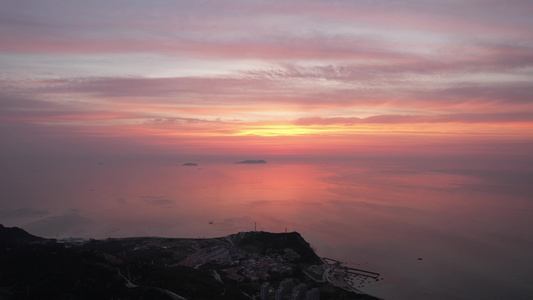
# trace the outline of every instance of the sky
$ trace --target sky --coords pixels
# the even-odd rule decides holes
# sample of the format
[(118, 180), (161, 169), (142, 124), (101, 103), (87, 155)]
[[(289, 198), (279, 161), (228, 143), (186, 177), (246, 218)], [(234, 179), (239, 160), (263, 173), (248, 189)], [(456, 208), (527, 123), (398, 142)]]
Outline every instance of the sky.
[(47, 153), (164, 153), (189, 154), (342, 155), (357, 153), (450, 154), (531, 156), (533, 149), (533, 2), (520, 0), (500, 1), (482, 0), (460, 1), (276, 1), (163, 1), (17, 1), (5, 0), (0, 11), (0, 134), (2, 155)]
[[(457, 291), (477, 289), (468, 299), (530, 299), (533, 244), (530, 233), (532, 226), (533, 98), (533, 0), (413, 0), (397, 1), (363, 0), (336, 1), (222, 0), (106, 0), (1, 0), (0, 7), (0, 224), (25, 228), (31, 233), (47, 237), (170, 236), (218, 236), (250, 229), (257, 220), (261, 230), (282, 231), (284, 226), (300, 231), (321, 253), (342, 259), (377, 261), (374, 269), (388, 276), (379, 294), (388, 289), (398, 299), (427, 299), (423, 285), (442, 291), (442, 299), (457, 298)], [(267, 165), (232, 164), (247, 159), (266, 159)], [(184, 162), (198, 162), (198, 167), (183, 167)]]

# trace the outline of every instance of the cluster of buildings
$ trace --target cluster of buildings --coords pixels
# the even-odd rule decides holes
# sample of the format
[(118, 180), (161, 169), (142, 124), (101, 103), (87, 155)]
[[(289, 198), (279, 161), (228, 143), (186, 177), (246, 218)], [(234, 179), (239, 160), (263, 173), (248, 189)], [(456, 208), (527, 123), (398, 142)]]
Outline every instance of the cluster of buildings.
[(228, 278), (238, 281), (242, 281), (246, 278), (252, 281), (265, 280), (269, 280), (271, 273), (292, 274), (292, 266), (289, 264), (281, 260), (277, 260), (270, 257), (251, 256), (251, 257), (241, 260), (239, 264), (233, 267), (223, 269)]
[[(233, 245), (227, 244), (221, 244), (209, 247), (200, 248), (195, 252), (188, 255), (185, 259), (181, 260), (178, 264), (193, 267), (198, 267), (204, 264), (211, 263), (215, 263), (225, 267), (220, 270), (225, 273), (227, 278), (237, 281), (242, 281), (246, 279), (256, 282), (269, 280), (272, 274), (283, 274), (288, 275), (292, 274), (293, 265), (289, 262), (297, 260), (301, 257), (294, 249), (288, 248), (280, 252), (261, 255), (244, 251)], [(294, 280), (290, 278), (280, 282), (277, 288), (273, 287), (269, 282), (262, 283), (260, 294), (260, 300), (320, 300), (320, 293), (317, 288), (308, 289), (306, 285), (302, 283), (295, 285)]]
[(301, 283), (295, 286), (292, 279), (286, 279), (279, 283), (278, 289), (273, 289), (269, 282), (265, 282), (261, 287), (261, 300), (320, 300), (320, 295), (319, 290), (315, 288), (308, 290), (305, 284)]
[(193, 267), (198, 267), (204, 264), (211, 263), (228, 266), (221, 271), (225, 272), (227, 277), (236, 281), (242, 281), (246, 279), (253, 281), (263, 280), (264, 281), (269, 280), (271, 274), (291, 274), (293, 267), (289, 262), (299, 258), (299, 255), (292, 249), (285, 249), (282, 254), (274, 253), (264, 256), (252, 253), (247, 253), (240, 249), (232, 245), (218, 245), (216, 246), (200, 249), (196, 252), (189, 255), (177, 264)]
[(183, 260), (178, 264), (192, 267), (196, 267), (210, 262), (214, 262), (220, 264), (224, 264), (231, 265), (235, 264), (244, 256), (244, 252), (236, 247), (224, 245), (220, 245), (202, 249), (194, 253), (189, 255)]

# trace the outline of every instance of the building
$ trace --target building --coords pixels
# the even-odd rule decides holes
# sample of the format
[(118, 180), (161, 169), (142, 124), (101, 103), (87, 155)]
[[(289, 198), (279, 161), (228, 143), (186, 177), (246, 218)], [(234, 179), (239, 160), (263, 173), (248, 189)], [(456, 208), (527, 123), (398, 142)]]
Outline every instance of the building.
[(293, 283), (292, 279), (286, 279), (281, 282), (280, 283), (278, 288), (275, 293), (275, 300), (282, 300), (286, 298), (284, 297), (291, 295), (291, 291), (293, 287)]
[(301, 300), (301, 298), (300, 291), (296, 289), (293, 289), (292, 296), (291, 295), (291, 300)]
[(307, 291), (305, 300), (320, 300), (320, 294), (318, 289), (316, 288), (310, 289), (312, 290)]
[(292, 290), (292, 300), (305, 300), (306, 294), (307, 289), (305, 284), (301, 283), (299, 285), (295, 286)]
[(270, 289), (271, 287), (269, 283), (267, 282), (266, 282), (262, 284), (261, 289), (261, 300), (269, 300), (270, 296)]

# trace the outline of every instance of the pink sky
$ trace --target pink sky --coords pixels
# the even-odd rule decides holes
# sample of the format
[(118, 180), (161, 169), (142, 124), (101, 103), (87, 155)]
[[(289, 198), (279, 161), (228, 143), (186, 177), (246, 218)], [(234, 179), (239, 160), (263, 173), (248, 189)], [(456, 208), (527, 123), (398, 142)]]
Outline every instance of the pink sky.
[(533, 3), (528, 1), (440, 1), (395, 1), (129, 1), (11, 1), (3, 3), (0, 17), (0, 133), (5, 153), (25, 151), (91, 151), (104, 148), (111, 152), (134, 151), (159, 151), (174, 153), (348, 154), (353, 152), (478, 153), (530, 155), (533, 149)]
[[(152, 234), (163, 236), (216, 236), (250, 229), (257, 220), (260, 230), (298, 230), (323, 252), (342, 260), (379, 261), (375, 270), (388, 275), (380, 289), (388, 289), (399, 299), (426, 299), (422, 282), (444, 291), (442, 299), (449, 299), (480, 286), (472, 299), (486, 299), (503, 295), (531, 295), (531, 245), (531, 212), (533, 145), (533, 0), (410, 0), (402, 1), (360, 0), (332, 1), (304, 0), (197, 0), (191, 1), (157, 0), (45, 0), (8, 0), (0, 6), (0, 167), (0, 224), (18, 226), (46, 236), (130, 236)], [(232, 163), (247, 159), (266, 159), (269, 164), (243, 165)], [(183, 167), (184, 162), (197, 162), (199, 167)]]

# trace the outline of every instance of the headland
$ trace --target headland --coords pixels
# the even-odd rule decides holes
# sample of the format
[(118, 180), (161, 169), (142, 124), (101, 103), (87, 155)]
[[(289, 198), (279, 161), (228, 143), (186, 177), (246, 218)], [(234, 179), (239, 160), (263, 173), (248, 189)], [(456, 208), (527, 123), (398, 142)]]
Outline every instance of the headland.
[(242, 232), (224, 237), (203, 239), (170, 238), (150, 237), (110, 238), (102, 240), (72, 238), (59, 240), (36, 237), (19, 228), (8, 228), (0, 226), (0, 291), (0, 299), (181, 299), (308, 299), (373, 299), (378, 299), (356, 288), (351, 279), (361, 276), (378, 280), (379, 274), (343, 267), (339, 261), (319, 257), (299, 233)]

